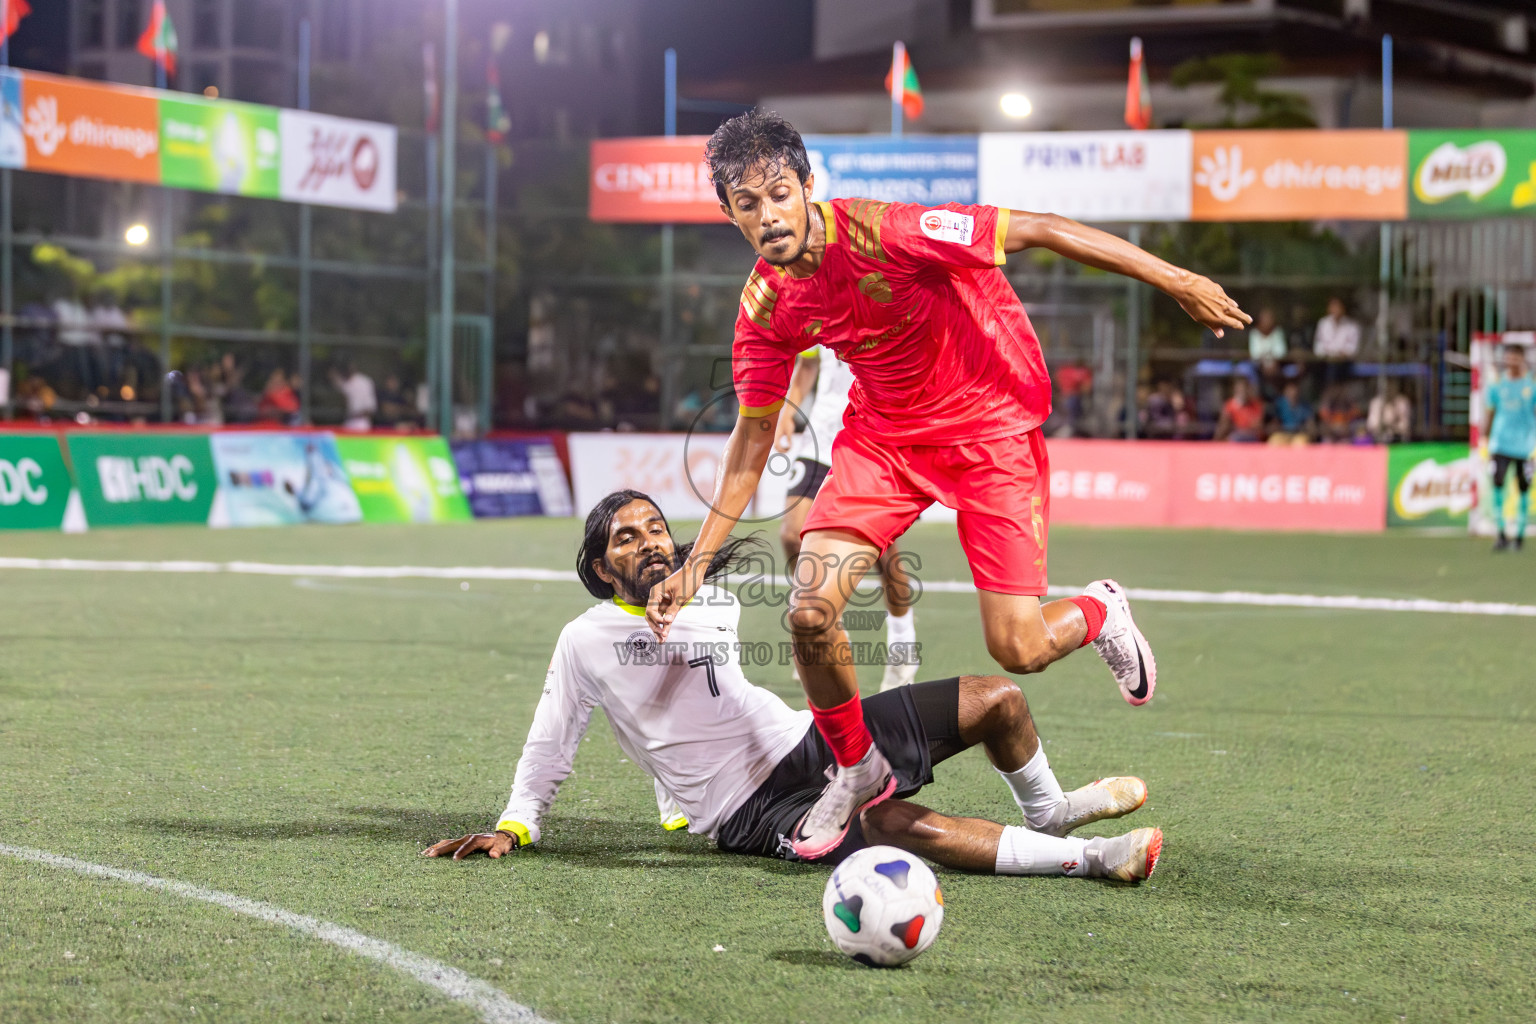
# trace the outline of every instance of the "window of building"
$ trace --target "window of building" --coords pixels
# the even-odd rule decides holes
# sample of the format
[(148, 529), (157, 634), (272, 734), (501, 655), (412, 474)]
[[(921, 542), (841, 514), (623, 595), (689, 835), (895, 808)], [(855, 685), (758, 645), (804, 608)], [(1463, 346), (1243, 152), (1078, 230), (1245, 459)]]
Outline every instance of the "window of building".
[(147, 25), (141, 17), (141, 9), (140, 0), (117, 0), (117, 22), (116, 43), (119, 48), (133, 48)]
[(217, 89), (221, 87), (220, 77), (220, 63), (212, 61), (200, 61), (191, 63), (189, 71), (188, 91), (206, 94), (210, 87)]
[(352, 58), (353, 29), (351, 3), (347, 0), (326, 0), (320, 11), (319, 24), (318, 55), (321, 60), (347, 61)]
[(282, 4), (267, 0), (240, 0), (233, 8), (233, 46), (276, 51), (282, 47), (285, 13)]
[(218, 48), (222, 42), (220, 27), (220, 9), (219, 0), (194, 0), (193, 9), (193, 44), (199, 47)]
[(105, 45), (105, 27), (106, 19), (105, 0), (82, 0), (79, 19), (79, 47), (84, 48), (99, 48)]

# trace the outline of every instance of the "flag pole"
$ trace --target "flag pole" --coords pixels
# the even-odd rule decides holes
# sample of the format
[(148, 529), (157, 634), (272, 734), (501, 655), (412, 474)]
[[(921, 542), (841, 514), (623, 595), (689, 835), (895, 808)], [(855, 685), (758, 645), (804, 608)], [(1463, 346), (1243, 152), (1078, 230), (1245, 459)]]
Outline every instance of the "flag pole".
[[(306, 425), (310, 423), (312, 388), (312, 276), (311, 271), (313, 210), (310, 203), (301, 203), (299, 213), (299, 253), (298, 368), (301, 385), (300, 400), (300, 423)], [(306, 111), (310, 109), (310, 77), (312, 53), (311, 21), (307, 16), (301, 19), (299, 26), (299, 63), (297, 87), (298, 108)]]
[(893, 137), (900, 138), (903, 132), (902, 92), (904, 83), (906, 56), (904, 42), (898, 40), (893, 45), (893, 56), (891, 74), (891, 133)]
[[(172, 277), (173, 271), (171, 189), (161, 186), (159, 245), (161, 260), (161, 280), (160, 355), (162, 378), (160, 401), (162, 421), (169, 423), (174, 415), (172, 391), (167, 384), (171, 370), (170, 324), (172, 313)], [(154, 56), (156, 88), (163, 90), (167, 89), (168, 81), (164, 43), (163, 8), (158, 4), (151, 9), (152, 26), (157, 11), (163, 13), (155, 39)]]
[(441, 208), (439, 317), (440, 363), (438, 419), (440, 433), (446, 438), (452, 437), (453, 419), (452, 401), (453, 385), (453, 333), (455, 310), (455, 265), (454, 214), (456, 185), (458, 0), (446, 0), (443, 73), (444, 79), (440, 123), (442, 134), (442, 170), (440, 182), (440, 202)]
[[(0, 251), (0, 313), (4, 313), (0, 325), (0, 371), (4, 376), (4, 387), (0, 389), (0, 408), (6, 421), (12, 418), (14, 406), (11, 395), (14, 390), (14, 341), (12, 316), (13, 296), (12, 236), (13, 232), (12, 181), (10, 167), (0, 171), (0, 232), (3, 236)], [(9, 66), (9, 41), (10, 33), (6, 31), (4, 39), (0, 41), (0, 65)], [(9, 24), (9, 0), (0, 0), (0, 28)]]

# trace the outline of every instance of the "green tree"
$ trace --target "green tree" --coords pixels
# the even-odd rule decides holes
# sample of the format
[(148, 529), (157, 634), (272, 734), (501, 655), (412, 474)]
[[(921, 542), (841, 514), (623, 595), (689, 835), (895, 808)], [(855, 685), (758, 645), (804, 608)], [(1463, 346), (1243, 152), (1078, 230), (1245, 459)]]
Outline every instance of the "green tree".
[(1220, 122), (1190, 125), (1195, 128), (1316, 128), (1317, 124), (1308, 99), (1300, 93), (1263, 88), (1262, 80), (1274, 76), (1284, 69), (1284, 61), (1275, 54), (1230, 53), (1186, 60), (1175, 67), (1171, 75), (1171, 83), (1179, 89), (1202, 83), (1219, 83), (1221, 87), (1218, 98), (1226, 115)]

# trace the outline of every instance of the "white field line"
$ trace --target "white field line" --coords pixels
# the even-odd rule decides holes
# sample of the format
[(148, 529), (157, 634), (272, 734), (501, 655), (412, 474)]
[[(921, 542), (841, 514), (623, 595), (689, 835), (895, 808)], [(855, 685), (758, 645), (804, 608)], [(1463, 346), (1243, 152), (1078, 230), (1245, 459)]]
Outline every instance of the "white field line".
[(0, 854), (25, 861), (71, 871), (87, 876), (114, 880), (213, 905), (269, 923), (282, 925), (362, 957), (370, 959), (409, 976), (477, 1012), (486, 1024), (550, 1024), (529, 1008), (515, 1002), (493, 986), (441, 962), (335, 924), (228, 893), (202, 888), (188, 883), (74, 859), (44, 851), (0, 844)]
[[(466, 566), (452, 567), (320, 565), (282, 564), (236, 561), (121, 561), (0, 557), (0, 570), (43, 570), (148, 573), (235, 574), (272, 576), (366, 579), (407, 579), (494, 580), (578, 583), (578, 578), (574, 571), (519, 567)], [(1315, 609), (1536, 617), (1536, 605), (1494, 602), (1446, 601), (1418, 598), (1384, 598), (1360, 596), (1127, 588), (1128, 595), (1135, 600), (1167, 603), (1308, 608)], [(975, 593), (975, 586), (968, 581), (921, 581), (921, 590), (939, 593)], [(1052, 586), (1050, 596), (1070, 596), (1083, 592), (1081, 587)]]

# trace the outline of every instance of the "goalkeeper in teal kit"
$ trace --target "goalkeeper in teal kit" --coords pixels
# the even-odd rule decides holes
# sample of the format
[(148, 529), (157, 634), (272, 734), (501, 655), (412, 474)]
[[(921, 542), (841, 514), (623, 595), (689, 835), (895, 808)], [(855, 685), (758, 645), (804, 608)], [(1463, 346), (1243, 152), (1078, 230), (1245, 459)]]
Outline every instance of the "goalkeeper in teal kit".
[[(1510, 343), (1503, 348), (1503, 375), (1489, 387), (1486, 400), (1487, 412), (1483, 426), (1487, 456), (1491, 456), (1493, 463), (1492, 514), (1499, 534), (1493, 550), (1521, 549), (1528, 520), (1530, 492), (1533, 470), (1533, 454), (1536, 450), (1536, 381), (1529, 375), (1524, 348)], [(1505, 488), (1511, 468), (1514, 472), (1519, 493), (1513, 529), (1506, 531)]]

